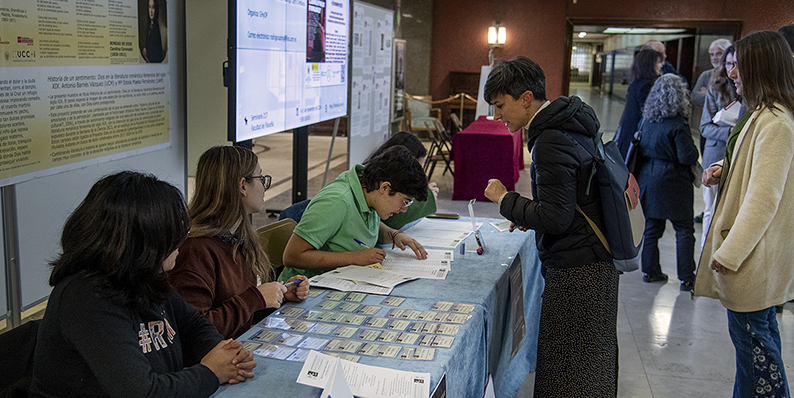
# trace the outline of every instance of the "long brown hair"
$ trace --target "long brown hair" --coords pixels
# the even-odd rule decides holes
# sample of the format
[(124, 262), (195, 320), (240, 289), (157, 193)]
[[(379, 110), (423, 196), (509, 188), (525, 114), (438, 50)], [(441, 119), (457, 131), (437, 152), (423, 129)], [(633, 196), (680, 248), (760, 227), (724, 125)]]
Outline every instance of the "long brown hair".
[(231, 232), (238, 238), (232, 249), (233, 260), (237, 261), (236, 254), (241, 247), (245, 259), (262, 282), (270, 282), (272, 267), (259, 243), (258, 236), (251, 223), (243, 203), (239, 188), (241, 179), (251, 177), (258, 163), (258, 158), (251, 150), (233, 146), (218, 146), (209, 149), (201, 155), (197, 167), (195, 191), (188, 207), (191, 223), (189, 237), (217, 236), (228, 232), (239, 222), (237, 229)]
[(742, 96), (748, 110), (759, 110), (763, 105), (773, 110), (779, 109), (775, 104), (781, 105), (794, 116), (794, 60), (790, 49), (787, 43), (778, 33), (769, 31), (760, 31), (751, 34), (736, 42), (736, 56), (743, 87)]

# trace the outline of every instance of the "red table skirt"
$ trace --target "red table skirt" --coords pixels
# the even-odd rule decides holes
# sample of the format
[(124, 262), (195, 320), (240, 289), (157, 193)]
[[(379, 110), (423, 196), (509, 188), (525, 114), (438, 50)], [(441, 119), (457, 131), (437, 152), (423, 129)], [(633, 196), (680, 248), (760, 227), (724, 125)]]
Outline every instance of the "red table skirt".
[(487, 120), (486, 116), (481, 116), (466, 128), (454, 135), (452, 142), (452, 148), (454, 164), (454, 175), (453, 200), (468, 200), (474, 198), (481, 200), (488, 200), (483, 194), (489, 180), (495, 178), (500, 180), (508, 190), (514, 190), (519, 176), (519, 171), (524, 168), (522, 134), (520, 130), (515, 133), (511, 133), (502, 121)]

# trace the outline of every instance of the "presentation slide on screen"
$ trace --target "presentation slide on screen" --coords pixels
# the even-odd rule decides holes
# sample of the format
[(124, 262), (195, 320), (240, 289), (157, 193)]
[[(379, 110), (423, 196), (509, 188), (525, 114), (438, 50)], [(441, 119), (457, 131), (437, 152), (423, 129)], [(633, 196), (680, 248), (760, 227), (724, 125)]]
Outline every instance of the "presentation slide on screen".
[(0, 0), (0, 186), (79, 167), (87, 161), (115, 158), (158, 147), (170, 141), (169, 88), (166, 0)]
[(236, 67), (236, 139), (240, 141), (344, 116), (347, 112), (349, 5), (348, 1), (322, 0), (238, 0)]

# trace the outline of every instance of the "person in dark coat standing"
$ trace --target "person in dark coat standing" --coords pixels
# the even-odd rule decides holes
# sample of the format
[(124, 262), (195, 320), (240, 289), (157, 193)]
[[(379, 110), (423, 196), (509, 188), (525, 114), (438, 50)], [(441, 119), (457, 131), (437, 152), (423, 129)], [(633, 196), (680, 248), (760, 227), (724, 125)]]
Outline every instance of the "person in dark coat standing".
[(651, 49), (644, 49), (636, 54), (632, 63), (630, 71), (630, 82), (626, 97), (626, 104), (618, 126), (614, 140), (617, 144), (619, 150), (624, 159), (627, 155), (628, 149), (642, 116), (642, 110), (649, 92), (656, 78), (660, 75), (664, 61), (663, 54)]
[(690, 291), (693, 285), (695, 268), (694, 255), (695, 243), (693, 213), (694, 191), (692, 166), (698, 162), (698, 153), (687, 121), (690, 114), (690, 94), (681, 78), (673, 74), (665, 74), (656, 80), (648, 96), (643, 113), (644, 121), (641, 125), (641, 139), (640, 148), (641, 164), (637, 177), (646, 224), (641, 258), (644, 282), (667, 282), (668, 276), (662, 272), (659, 261), (658, 239), (663, 235), (666, 220), (671, 220), (676, 233), (676, 251), (678, 278), (681, 282), (680, 291)]
[(532, 149), (531, 184), (531, 198), (507, 190), (498, 179), (490, 180), (485, 190), (485, 197), (499, 204), (500, 213), (511, 222), (511, 230), (534, 230), (540, 259), (546, 270), (539, 329), (537, 363), (534, 390), (534, 397), (615, 397), (617, 393), (618, 351), (616, 330), (619, 276), (609, 255), (577, 206), (603, 230), (604, 226), (598, 187), (594, 184), (587, 189), (594, 158), (570, 136), (576, 134), (585, 136), (590, 143), (598, 132), (599, 122), (593, 109), (576, 97), (561, 97), (552, 102), (546, 100), (544, 72), (536, 63), (523, 56), (496, 65), (489, 74), (484, 91), (484, 99), (495, 108), (495, 119), (502, 120), (513, 134), (526, 126), (528, 133), (528, 146)]

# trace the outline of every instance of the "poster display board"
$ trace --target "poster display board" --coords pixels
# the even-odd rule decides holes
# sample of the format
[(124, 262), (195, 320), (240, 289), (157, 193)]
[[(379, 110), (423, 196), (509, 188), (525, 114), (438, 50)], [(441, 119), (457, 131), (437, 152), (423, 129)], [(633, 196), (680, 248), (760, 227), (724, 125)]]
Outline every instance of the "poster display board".
[(113, 0), (100, 2), (77, 0), (0, 0), (0, 185), (7, 185), (88, 165), (167, 147), (170, 139), (168, 45), (166, 0)]
[(353, 29), (350, 116), (349, 117), (349, 167), (362, 162), (370, 152), (388, 139), (391, 119), (393, 34), (394, 11), (357, 1), (353, 2)]

